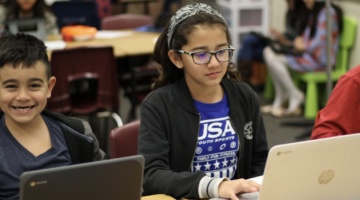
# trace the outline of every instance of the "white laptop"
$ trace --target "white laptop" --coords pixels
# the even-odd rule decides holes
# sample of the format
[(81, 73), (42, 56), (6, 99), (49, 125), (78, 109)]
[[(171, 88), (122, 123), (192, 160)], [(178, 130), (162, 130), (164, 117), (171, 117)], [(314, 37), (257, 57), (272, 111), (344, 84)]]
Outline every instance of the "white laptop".
[(279, 145), (274, 147), (270, 150), (263, 177), (255, 178), (256, 182), (262, 182), (261, 192), (243, 194), (239, 196), (241, 200), (336, 200), (360, 200), (360, 134), (352, 134), (341, 136)]
[(143, 174), (144, 158), (140, 155), (125, 157), (81, 164), (26, 172), (22, 174), (20, 181), (20, 200), (27, 200), (46, 199), (57, 200), (98, 200), (102, 199), (107, 200), (115, 200), (124, 199), (141, 200)]

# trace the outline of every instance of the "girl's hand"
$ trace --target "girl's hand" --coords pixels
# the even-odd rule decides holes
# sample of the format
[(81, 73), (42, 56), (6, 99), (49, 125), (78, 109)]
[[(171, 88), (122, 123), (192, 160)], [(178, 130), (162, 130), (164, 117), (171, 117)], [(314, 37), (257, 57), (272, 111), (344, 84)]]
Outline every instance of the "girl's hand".
[(279, 39), (279, 38), (282, 34), (278, 31), (275, 29), (270, 29), (270, 35), (275, 39)]
[(293, 44), (295, 49), (301, 52), (304, 51), (305, 51), (306, 47), (306, 45), (302, 37), (298, 36), (300, 37), (296, 37), (294, 40), (294, 43)]
[(219, 196), (222, 198), (229, 198), (232, 200), (239, 200), (239, 198), (237, 196), (237, 194), (242, 193), (247, 193), (256, 192), (260, 190), (260, 185), (254, 181), (242, 179), (237, 179), (235, 180), (227, 181), (223, 181), (219, 186)]

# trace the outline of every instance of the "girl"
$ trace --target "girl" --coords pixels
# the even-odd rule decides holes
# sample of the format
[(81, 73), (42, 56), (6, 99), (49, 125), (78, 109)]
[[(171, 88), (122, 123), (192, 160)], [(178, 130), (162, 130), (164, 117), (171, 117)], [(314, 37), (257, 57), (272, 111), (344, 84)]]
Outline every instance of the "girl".
[[(301, 56), (275, 54), (272, 49), (268, 47), (264, 49), (264, 56), (268, 69), (273, 81), (275, 89), (275, 98), (272, 105), (262, 107), (261, 110), (265, 113), (270, 113), (276, 116), (293, 115), (297, 115), (301, 114), (300, 107), (304, 99), (304, 93), (298, 89), (293, 82), (287, 67), (288, 66), (293, 70), (301, 72), (318, 71), (324, 71), (326, 68), (326, 11), (325, 2), (322, 0), (304, 0), (305, 5), (310, 11), (309, 21), (303, 35), (296, 38), (293, 43), (294, 47), (298, 52), (302, 52)], [(332, 24), (331, 25), (331, 42), (331, 64), (334, 65), (338, 47), (338, 41), (342, 26), (342, 12), (339, 7), (332, 5), (330, 11)], [(289, 100), (289, 105), (286, 110), (281, 107), (286, 100)]]
[(46, 27), (46, 31), (48, 35), (51, 35), (58, 34), (58, 28), (56, 22), (56, 18), (52, 13), (49, 8), (46, 4), (44, 0), (10, 0), (12, 1), (8, 1), (5, 7), (0, 7), (0, 27), (5, 26), (5, 21), (11, 19), (34, 18), (45, 18)]
[[(286, 0), (288, 8), (285, 17), (285, 31), (282, 33), (274, 29), (270, 29), (270, 34), (273, 39), (279, 41), (282, 45), (286, 46), (290, 46), (295, 38), (296, 37), (302, 34), (306, 26), (308, 14), (303, 0)], [(237, 58), (237, 65), (242, 77), (243, 81), (251, 84), (250, 80), (253, 62), (256, 61), (264, 62), (263, 51), (265, 47), (269, 45), (268, 40), (261, 38), (255, 34), (251, 33), (244, 37), (241, 43), (241, 48), (238, 53)]]
[(268, 151), (266, 136), (262, 118), (259, 111), (259, 103), (256, 95), (249, 86), (239, 81), (239, 75), (231, 62), (233, 51), (228, 28), (223, 16), (206, 4), (199, 3), (184, 6), (175, 13), (157, 41), (154, 52), (155, 60), (161, 64), (160, 75), (153, 85), (155, 90), (147, 96), (141, 107), (141, 122), (138, 147), (140, 152), (145, 158), (144, 183), (144, 195), (163, 193), (177, 198), (206, 198), (219, 197), (237, 200), (236, 194), (258, 191), (260, 186), (256, 183), (246, 179), (263, 174)]

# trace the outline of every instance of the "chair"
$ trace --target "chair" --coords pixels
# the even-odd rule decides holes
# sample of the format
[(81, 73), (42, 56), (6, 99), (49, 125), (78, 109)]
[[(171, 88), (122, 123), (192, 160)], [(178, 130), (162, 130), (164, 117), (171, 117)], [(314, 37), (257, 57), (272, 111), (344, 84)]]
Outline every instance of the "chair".
[[(89, 0), (91, 1), (95, 1), (97, 8), (98, 17), (101, 19), (107, 16), (110, 16), (112, 12), (112, 4), (111, 0)], [(79, 2), (90, 1), (88, 0), (71, 0), (70, 1), (75, 2)]]
[(144, 14), (150, 14), (149, 3), (153, 2), (157, 2), (159, 0), (119, 0), (115, 1), (112, 1), (116, 4), (121, 4), (121, 13), (125, 13), (129, 10), (127, 10), (129, 4), (137, 4), (142, 3), (144, 7)]
[(57, 1), (53, 3), (51, 7), (54, 14), (56, 16), (59, 29), (60, 29), (64, 26), (69, 25), (73, 25), (78, 24), (91, 26), (100, 29), (100, 19), (98, 15), (98, 12), (96, 2), (92, 1)]
[(133, 155), (137, 155), (137, 146), (138, 136), (140, 124), (140, 120), (137, 120), (130, 122), (120, 127), (115, 128), (110, 132), (109, 137), (110, 154), (110, 158), (116, 158), (129, 156)]
[(132, 29), (143, 26), (147, 25), (151, 25), (154, 23), (153, 19), (150, 15), (134, 14), (127, 13), (125, 14), (119, 14), (106, 17), (102, 19), (101, 24), (102, 29), (107, 30), (115, 30), (128, 29)]
[[(141, 55), (137, 56), (134, 56), (130, 58), (123, 58), (118, 65), (121, 72), (120, 80), (121, 84), (124, 89), (125, 96), (129, 98), (131, 102), (131, 107), (128, 118), (129, 121), (136, 119), (136, 107), (141, 103), (144, 98), (151, 90), (151, 83), (154, 77), (158, 75), (157, 65), (149, 62), (149, 55)], [(149, 25), (153, 24), (153, 20), (151, 16), (139, 14), (120, 14), (108, 17), (107, 17), (102, 20), (102, 30), (114, 30), (133, 29), (142, 26)]]
[[(92, 127), (99, 122), (96, 118), (111, 117), (115, 122), (117, 127), (122, 125), (122, 120), (118, 114), (119, 106), (119, 89), (115, 57), (113, 53), (113, 48), (109, 46), (101, 46), (96, 47), (82, 47), (59, 50), (53, 50), (51, 58), (52, 73), (57, 79), (57, 83), (52, 92), (52, 97), (48, 100), (47, 109), (51, 111), (63, 113), (71, 115), (84, 115), (90, 118)], [(102, 139), (101, 133), (109, 131), (99, 130), (99, 135), (100, 145), (105, 151), (107, 146), (107, 136)], [(108, 125), (109, 121), (105, 124)]]
[[(319, 110), (319, 93), (317, 86), (321, 83), (326, 83), (328, 78), (326, 72), (310, 72), (302, 73), (291, 71), (294, 81), (298, 86), (300, 82), (306, 83), (306, 91), (304, 117), (308, 119), (315, 119), (316, 116)], [(344, 16), (343, 26), (343, 30), (340, 39), (339, 44), (339, 48), (337, 56), (336, 65), (334, 69), (331, 73), (331, 79), (333, 82), (337, 81), (340, 77), (348, 71), (349, 67), (349, 53), (355, 42), (356, 37), (357, 23), (356, 19), (348, 16)], [(273, 97), (273, 89), (271, 80), (268, 75), (265, 86), (264, 93), (264, 97), (268, 99)], [(325, 100), (322, 104), (326, 104)]]

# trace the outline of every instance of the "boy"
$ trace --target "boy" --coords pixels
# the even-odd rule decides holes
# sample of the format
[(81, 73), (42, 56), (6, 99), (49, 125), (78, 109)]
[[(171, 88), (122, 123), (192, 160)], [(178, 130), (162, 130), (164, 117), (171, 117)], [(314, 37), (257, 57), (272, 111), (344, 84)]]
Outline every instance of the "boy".
[(0, 199), (19, 199), (19, 179), (22, 173), (26, 171), (63, 166), (68, 165), (105, 159), (105, 154), (99, 148), (98, 142), (91, 129), (88, 123), (82, 120), (74, 118), (70, 118), (60, 114), (43, 111), (46, 106), (47, 99), (51, 97), (51, 93), (57, 79), (51, 75), (50, 65), (44, 43), (33, 36), (21, 34), (0, 38), (0, 145)]

